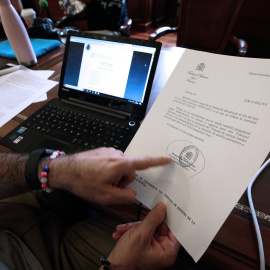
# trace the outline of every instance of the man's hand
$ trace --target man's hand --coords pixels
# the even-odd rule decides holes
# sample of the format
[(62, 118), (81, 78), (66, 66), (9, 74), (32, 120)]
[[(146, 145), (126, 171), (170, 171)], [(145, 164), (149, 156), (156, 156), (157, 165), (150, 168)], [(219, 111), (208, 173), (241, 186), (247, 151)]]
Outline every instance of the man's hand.
[(112, 265), (109, 267), (113, 270), (115, 269), (119, 270), (126, 269), (132, 270), (157, 269), (163, 269), (172, 266), (175, 262), (180, 246), (180, 244), (169, 229), (167, 225), (163, 222), (166, 212), (166, 207), (163, 203), (159, 203), (153, 208), (141, 223), (131, 223), (124, 225), (118, 225), (116, 231), (113, 235), (113, 239), (119, 239), (115, 247), (111, 252), (108, 258)]
[(54, 160), (50, 165), (50, 171), (48, 179), (49, 185), (53, 188), (65, 189), (82, 198), (89, 201), (100, 204), (119, 204), (132, 203), (137, 192), (132, 188), (126, 188), (127, 185), (134, 181), (136, 177), (135, 170), (142, 170), (150, 167), (168, 164), (171, 162), (171, 158), (167, 157), (153, 158), (148, 157), (136, 158), (126, 158), (122, 152), (113, 148), (100, 148), (95, 150), (87, 151), (72, 155), (62, 156)]

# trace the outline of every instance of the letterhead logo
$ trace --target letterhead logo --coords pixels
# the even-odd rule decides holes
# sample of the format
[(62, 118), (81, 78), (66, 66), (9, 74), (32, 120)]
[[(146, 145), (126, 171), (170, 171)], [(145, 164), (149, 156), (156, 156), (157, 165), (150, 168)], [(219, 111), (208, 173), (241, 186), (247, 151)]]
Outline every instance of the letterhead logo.
[(196, 68), (196, 70), (200, 71), (204, 71), (205, 67), (205, 64), (203, 63), (199, 63)]
[(176, 164), (182, 168), (183, 168), (183, 173), (185, 174), (186, 178), (191, 178), (196, 175), (198, 174), (204, 169), (205, 165), (205, 160), (204, 156), (200, 150), (192, 143), (188, 141), (177, 140), (170, 142), (167, 148), (166, 154), (171, 157), (175, 164)]

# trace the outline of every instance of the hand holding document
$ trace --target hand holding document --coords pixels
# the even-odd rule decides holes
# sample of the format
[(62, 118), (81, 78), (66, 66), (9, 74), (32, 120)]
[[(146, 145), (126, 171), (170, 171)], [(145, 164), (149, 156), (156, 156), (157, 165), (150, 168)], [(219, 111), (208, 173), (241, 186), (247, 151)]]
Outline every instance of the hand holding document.
[(126, 156), (154, 156), (167, 155), (171, 157), (173, 162), (165, 167), (153, 168), (138, 172), (136, 180), (130, 185), (138, 191), (136, 198), (149, 208), (161, 201), (167, 205), (167, 214), (166, 221), (171, 230), (195, 261), (199, 260), (244, 192), (255, 174), (262, 164), (270, 149), (270, 139), (264, 135), (270, 133), (270, 97), (269, 93), (270, 77), (270, 59), (254, 59), (226, 56), (190, 50), (186, 50), (177, 65), (125, 153)]
[(0, 127), (3, 125), (32, 103), (34, 102), (48, 91), (57, 84), (57, 82), (45, 79), (28, 72), (21, 70), (17, 71), (4, 76), (0, 77), (0, 93), (1, 97), (0, 104)]

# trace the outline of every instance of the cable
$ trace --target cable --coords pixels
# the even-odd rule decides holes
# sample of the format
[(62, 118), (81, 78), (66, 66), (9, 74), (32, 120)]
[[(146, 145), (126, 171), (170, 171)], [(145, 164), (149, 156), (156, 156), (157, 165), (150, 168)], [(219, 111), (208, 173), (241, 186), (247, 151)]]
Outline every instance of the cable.
[(263, 171), (270, 162), (270, 160), (269, 158), (257, 172), (253, 179), (249, 185), (247, 191), (248, 199), (252, 216), (256, 233), (259, 251), (260, 266), (260, 270), (265, 270), (265, 260), (263, 244), (259, 226), (255, 211), (253, 203), (251, 191), (253, 184), (262, 171)]

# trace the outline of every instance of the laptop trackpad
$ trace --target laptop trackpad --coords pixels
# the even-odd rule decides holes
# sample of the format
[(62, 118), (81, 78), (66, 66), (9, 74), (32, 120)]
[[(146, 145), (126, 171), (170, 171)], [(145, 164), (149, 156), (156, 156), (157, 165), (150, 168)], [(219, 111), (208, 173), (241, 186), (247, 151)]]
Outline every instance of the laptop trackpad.
[(63, 151), (66, 153), (72, 153), (77, 152), (75, 151), (79, 149), (72, 145), (70, 145), (68, 144), (58, 140), (45, 136), (44, 136), (41, 138), (32, 145), (29, 152), (35, 149), (45, 148), (54, 150), (58, 150)]
[(16, 151), (19, 152), (29, 152), (28, 150), (34, 142), (38, 140), (42, 135), (41, 133), (34, 130), (28, 129), (24, 127), (20, 127), (12, 132), (7, 136), (6, 136), (1, 140), (1, 144), (8, 148), (13, 149), (16, 147)]

